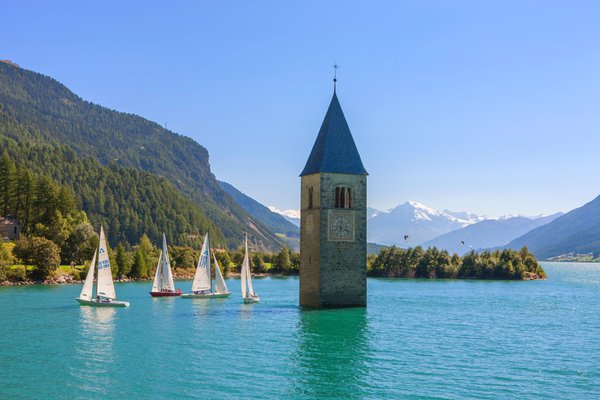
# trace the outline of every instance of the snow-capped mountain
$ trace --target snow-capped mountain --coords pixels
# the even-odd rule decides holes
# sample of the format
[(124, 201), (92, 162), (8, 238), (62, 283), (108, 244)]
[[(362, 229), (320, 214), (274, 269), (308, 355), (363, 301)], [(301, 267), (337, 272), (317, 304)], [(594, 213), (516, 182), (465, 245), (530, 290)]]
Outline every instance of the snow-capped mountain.
[(475, 223), (485, 218), (474, 214), (465, 212), (439, 211), (414, 201), (408, 201), (386, 212), (374, 210), (369, 212), (367, 237), (369, 242), (387, 245), (395, 245), (404, 247), (415, 246), (439, 236)]
[(448, 210), (443, 210), (441, 213), (446, 214), (461, 220), (468, 221), (471, 223), (476, 223), (490, 218), (486, 217), (488, 216), (480, 216), (476, 214), (467, 212), (455, 212)]
[[(367, 237), (368, 242), (386, 245), (395, 245), (404, 247), (415, 246), (433, 238), (480, 221), (485, 218), (474, 214), (465, 212), (439, 211), (414, 201), (409, 201), (388, 211), (382, 211), (369, 207), (367, 209), (368, 230)], [(300, 225), (300, 210), (282, 210), (274, 206), (268, 206), (270, 210), (283, 216), (288, 220), (298, 226)], [(406, 234), (408, 238), (404, 239)]]
[(291, 210), (293, 209), (286, 210), (282, 210), (274, 206), (268, 206), (269, 210), (273, 212), (281, 215), (287, 220), (291, 222), (295, 225), (299, 227), (300, 225), (300, 210)]
[[(367, 207), (367, 242), (383, 245), (396, 245), (400, 247), (413, 247), (418, 245), (435, 246), (457, 252), (462, 253), (471, 249), (487, 248), (504, 244), (523, 233), (549, 222), (561, 214), (546, 216), (537, 216), (509, 215), (493, 218), (463, 211), (457, 212), (447, 210), (439, 211), (415, 201), (408, 201), (387, 211), (381, 211), (371, 207)], [(300, 226), (300, 210), (281, 210), (273, 206), (269, 206), (270, 210), (280, 214), (296, 225)]]
[(373, 218), (374, 217), (382, 213), (382, 212), (376, 209), (369, 207), (367, 207), (367, 219)]

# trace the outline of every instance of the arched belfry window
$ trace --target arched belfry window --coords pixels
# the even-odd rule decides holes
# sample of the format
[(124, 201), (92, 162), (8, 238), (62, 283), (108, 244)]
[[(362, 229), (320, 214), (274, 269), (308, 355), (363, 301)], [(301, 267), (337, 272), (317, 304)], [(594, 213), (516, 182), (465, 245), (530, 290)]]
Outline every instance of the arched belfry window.
[(308, 208), (311, 209), (313, 208), (313, 188), (312, 186), (308, 188)]
[(352, 208), (352, 188), (348, 187), (339, 186), (335, 188), (335, 208)]
[(351, 188), (347, 188), (346, 193), (346, 208), (352, 208), (352, 190)]

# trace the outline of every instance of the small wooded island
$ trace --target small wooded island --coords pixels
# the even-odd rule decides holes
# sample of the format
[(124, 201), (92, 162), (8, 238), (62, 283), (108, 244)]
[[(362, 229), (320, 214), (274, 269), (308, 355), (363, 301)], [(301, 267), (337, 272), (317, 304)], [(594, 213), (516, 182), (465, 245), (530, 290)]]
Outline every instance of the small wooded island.
[(419, 246), (414, 248), (403, 249), (393, 246), (389, 248), (383, 248), (378, 255), (369, 257), (367, 271), (368, 276), (379, 277), (418, 278), (441, 279), (486, 279), (509, 280), (523, 280), (546, 279), (545, 272), (532, 253), (525, 246), (519, 251), (506, 249), (502, 250), (477, 252), (472, 251), (461, 257), (457, 254), (451, 255), (446, 250), (440, 250), (434, 247), (425, 250)]

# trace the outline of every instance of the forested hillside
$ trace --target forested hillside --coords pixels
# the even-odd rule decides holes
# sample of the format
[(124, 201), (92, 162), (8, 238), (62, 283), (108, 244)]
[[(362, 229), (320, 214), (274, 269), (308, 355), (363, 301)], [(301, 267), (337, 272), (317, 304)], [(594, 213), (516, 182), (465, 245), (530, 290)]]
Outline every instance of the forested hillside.
[[(170, 243), (185, 244), (194, 244), (196, 235), (210, 231), (213, 242), (218, 246), (224, 246), (227, 242), (221, 232), (203, 212), (193, 202), (177, 191), (173, 187), (166, 179), (136, 169), (120, 167), (114, 164), (103, 166), (94, 159), (80, 160), (70, 148), (62, 147), (53, 148), (45, 145), (22, 148), (14, 144), (6, 144), (5, 151), (0, 163), (0, 173), (6, 172), (6, 179), (0, 180), (0, 193), (4, 193), (6, 200), (1, 203), (8, 210), (2, 214), (10, 213), (17, 216), (25, 225), (29, 226), (28, 209), (24, 204), (29, 195), (28, 189), (33, 187), (36, 179), (51, 177), (57, 181), (70, 183), (68, 191), (74, 197), (73, 204), (88, 213), (90, 221), (97, 229), (101, 224), (105, 226), (109, 242), (115, 245), (119, 242), (136, 243), (145, 232), (154, 242), (159, 242), (164, 231)], [(43, 224), (50, 223), (51, 215)], [(36, 233), (29, 228), (26, 233)], [(43, 200), (38, 193), (35, 198)], [(19, 171), (26, 170), (27, 174)]]
[(39, 174), (21, 164), (15, 164), (5, 151), (0, 158), (0, 214), (5, 215), (12, 215), (18, 217), (22, 225), (22, 235), (29, 237), (42, 237), (48, 239), (57, 249), (63, 262), (79, 264), (91, 257), (97, 242), (97, 237), (85, 213), (78, 208), (75, 196), (71, 189), (58, 183), (47, 175)]
[(273, 232), (276, 233), (280, 233), (292, 238), (298, 238), (300, 235), (299, 228), (281, 215), (274, 212), (262, 204), (240, 191), (229, 183), (218, 181), (224, 191), (230, 195), (235, 201), (251, 215), (261, 222)]
[(579, 208), (573, 210), (547, 224), (537, 228), (510, 242), (505, 247), (513, 249), (523, 246), (528, 246), (538, 259), (544, 259), (568, 253), (593, 253), (595, 258), (600, 253), (600, 195), (593, 200)]
[(137, 241), (141, 232), (146, 231), (154, 241), (159, 231), (165, 230), (176, 243), (181, 243), (188, 234), (214, 228), (215, 238), (221, 238), (230, 247), (238, 245), (242, 239), (244, 232), (248, 232), (255, 246), (264, 249), (278, 249), (281, 245), (281, 240), (247, 213), (221, 188), (210, 170), (207, 150), (193, 140), (164, 129), (157, 124), (135, 115), (118, 112), (84, 101), (58, 82), (48, 77), (0, 62), (0, 145), (9, 151), (10, 156), (34, 170), (50, 174), (55, 180), (72, 189), (93, 223), (105, 222), (109, 224), (110, 240), (112, 244), (119, 240)]

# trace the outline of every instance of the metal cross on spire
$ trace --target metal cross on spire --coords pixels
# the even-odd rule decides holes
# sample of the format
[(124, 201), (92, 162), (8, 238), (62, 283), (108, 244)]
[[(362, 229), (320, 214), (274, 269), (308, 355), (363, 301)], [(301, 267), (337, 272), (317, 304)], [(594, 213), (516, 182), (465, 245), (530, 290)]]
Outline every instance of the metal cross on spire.
[(333, 80), (334, 84), (334, 94), (336, 90), (337, 74), (337, 70), (339, 67), (340, 66), (336, 63), (335, 62), (332, 66), (334, 69), (334, 76)]

